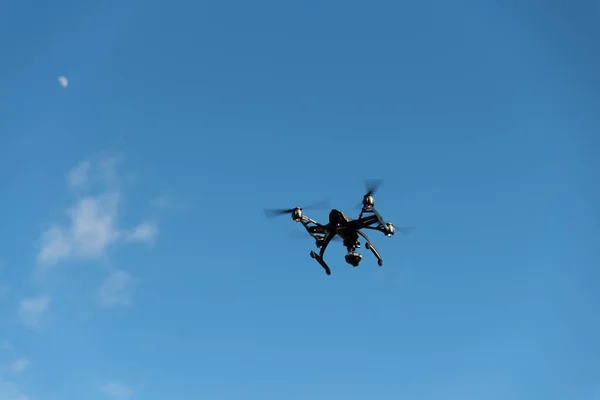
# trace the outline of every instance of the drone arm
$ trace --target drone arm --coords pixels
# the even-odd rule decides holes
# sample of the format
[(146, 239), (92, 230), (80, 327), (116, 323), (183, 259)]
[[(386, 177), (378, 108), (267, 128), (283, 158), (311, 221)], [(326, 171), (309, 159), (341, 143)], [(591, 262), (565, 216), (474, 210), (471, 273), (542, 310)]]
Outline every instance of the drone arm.
[(368, 224), (375, 222), (379, 222), (381, 225), (385, 225), (385, 223), (383, 219), (377, 210), (373, 207), (369, 208), (363, 208), (360, 214), (359, 219), (363, 219), (363, 215), (368, 213), (373, 214), (364, 218), (365, 221), (369, 220), (370, 221)]
[(382, 217), (379, 213), (375, 208), (372, 208), (373, 215), (374, 214), (377, 218), (378, 222), (383, 225), (385, 225), (385, 222)]
[[(390, 232), (387, 225), (381, 216), (374, 208), (369, 208), (371, 209), (361, 211), (361, 217), (357, 220), (359, 224), (359, 229), (367, 229), (376, 230), (388, 235)], [(362, 216), (366, 213), (371, 213), (371, 215), (366, 216)]]
[(302, 219), (298, 222), (301, 222), (304, 227), (310, 235), (319, 240), (323, 239), (327, 232), (327, 226), (323, 225), (312, 219), (306, 216), (302, 216)]
[(357, 220), (359, 224), (361, 229), (364, 228), (371, 228), (371, 225), (379, 222), (378, 218), (374, 215), (370, 215), (370, 216), (361, 217), (361, 218)]
[(301, 221), (305, 226), (311, 224), (315, 225), (316, 226), (323, 226), (316, 221), (305, 215), (302, 215)]
[(360, 229), (366, 229), (378, 231), (383, 233), (386, 234), (386, 232), (385, 227), (379, 226), (380, 225), (376, 226), (365, 226)]

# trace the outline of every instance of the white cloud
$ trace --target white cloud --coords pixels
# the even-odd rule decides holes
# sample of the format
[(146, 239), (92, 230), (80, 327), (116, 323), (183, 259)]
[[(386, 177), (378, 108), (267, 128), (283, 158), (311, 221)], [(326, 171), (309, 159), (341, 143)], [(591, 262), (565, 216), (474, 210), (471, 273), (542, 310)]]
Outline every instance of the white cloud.
[(169, 198), (165, 196), (161, 196), (156, 198), (151, 201), (152, 206), (156, 207), (157, 208), (165, 208), (169, 206), (170, 204), (171, 203)]
[(107, 277), (106, 279), (99, 289), (98, 292), (101, 304), (105, 307), (124, 306), (131, 304), (131, 297), (130, 286), (132, 279), (131, 275), (127, 272), (123, 270), (118, 270)]
[[(40, 250), (38, 254), (38, 262), (43, 266), (52, 266), (62, 261), (73, 259), (93, 259), (103, 256), (107, 248), (112, 244), (120, 240), (153, 242), (159, 229), (154, 223), (144, 222), (132, 230), (123, 230), (118, 227), (118, 208), (120, 200), (120, 192), (115, 186), (117, 180), (116, 171), (116, 158), (103, 161), (100, 165), (100, 180), (111, 185), (111, 189), (99, 195), (87, 195), (79, 198), (76, 204), (66, 211), (69, 221), (69, 226), (54, 225), (42, 234)], [(89, 183), (89, 172), (92, 166), (88, 161), (84, 161), (67, 174), (67, 178), (71, 187), (80, 187)]]
[(17, 386), (16, 384), (7, 380), (0, 376), (0, 400), (29, 400), (29, 397), (24, 394)]
[(176, 201), (175, 196), (171, 195), (172, 196), (163, 195), (154, 198), (150, 201), (150, 205), (157, 210), (163, 210), (168, 211), (181, 212), (185, 211), (188, 207), (182, 203), (182, 199), (178, 198)]
[(128, 399), (132, 397), (133, 393), (132, 389), (128, 386), (122, 383), (118, 382), (107, 382), (102, 387), (102, 391), (109, 396), (120, 399)]
[(57, 226), (53, 226), (43, 233), (42, 238), (42, 247), (38, 255), (38, 261), (44, 264), (52, 265), (62, 259), (68, 258), (72, 252), (72, 248), (69, 233), (62, 228)]
[(68, 211), (72, 224), (70, 230), (73, 249), (77, 255), (84, 257), (94, 257), (100, 255), (109, 244), (115, 240), (119, 235), (115, 225), (119, 196), (115, 193), (111, 193), (95, 197), (86, 197), (80, 200), (76, 206)]
[(96, 197), (88, 196), (83, 198), (73, 207), (66, 211), (71, 223), (68, 227), (53, 226), (42, 235), (42, 246), (37, 259), (44, 265), (53, 265), (60, 261), (71, 258), (94, 258), (100, 256), (108, 246), (118, 238), (119, 234), (116, 228), (117, 207), (119, 199), (117, 193), (108, 193)]
[(30, 360), (24, 357), (16, 360), (11, 364), (9, 370), (12, 372), (17, 373), (21, 373), (25, 371), (31, 364)]
[(74, 188), (83, 187), (88, 184), (89, 176), (88, 177), (90, 166), (91, 166), (89, 161), (82, 161), (75, 167), (67, 173), (67, 178), (70, 186)]
[(59, 84), (64, 88), (66, 88), (68, 85), (68, 79), (64, 76), (59, 76), (58, 79)]
[(135, 228), (127, 235), (127, 239), (131, 241), (142, 242), (153, 242), (158, 234), (158, 228), (156, 224), (149, 222), (144, 222)]
[[(26, 358), (20, 358), (5, 366), (3, 365), (0, 369), (0, 400), (28, 400), (28, 396), (25, 395), (17, 383), (14, 379), (18, 379), (17, 376), (13, 379), (9, 378), (11, 374), (22, 374), (32, 363)], [(3, 340), (0, 343), (0, 350), (4, 352), (15, 353), (9, 341)], [(7, 355), (3, 355), (2, 359)]]
[(19, 317), (22, 323), (27, 326), (32, 327), (37, 327), (41, 321), (42, 316), (47, 310), (49, 306), (50, 302), (50, 298), (47, 296), (38, 296), (40, 297), (27, 298), (23, 299), (19, 305), (18, 311)]
[(100, 162), (100, 171), (101, 179), (107, 183), (113, 183), (117, 181), (117, 165), (119, 160), (115, 157), (110, 157), (112, 158), (107, 158)]

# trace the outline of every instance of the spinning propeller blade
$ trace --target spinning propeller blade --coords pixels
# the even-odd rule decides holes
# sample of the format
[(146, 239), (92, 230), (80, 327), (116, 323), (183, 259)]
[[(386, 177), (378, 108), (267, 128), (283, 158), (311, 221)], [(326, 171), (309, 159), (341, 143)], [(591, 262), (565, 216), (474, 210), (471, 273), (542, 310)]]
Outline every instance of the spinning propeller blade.
[(395, 227), (395, 230), (398, 232), (405, 233), (403, 234), (408, 234), (415, 230), (417, 228), (415, 227)]
[(370, 179), (365, 181), (366, 195), (374, 195), (377, 190), (381, 185), (384, 181), (381, 179)]
[(293, 212), (294, 208), (290, 209), (265, 209), (264, 212), (267, 217), (273, 217), (281, 215), (289, 214)]
[(281, 215), (290, 214), (297, 208), (304, 210), (309, 209), (325, 209), (329, 208), (329, 200), (322, 200), (322, 201), (309, 205), (305, 207), (296, 207), (288, 209), (265, 209), (264, 212), (267, 217), (273, 217)]
[[(381, 179), (369, 179), (364, 181), (365, 188), (366, 192), (364, 196), (374, 195), (377, 191), (383, 182), (383, 180)], [(360, 209), (363, 207), (363, 203), (361, 202), (354, 207), (356, 209)]]

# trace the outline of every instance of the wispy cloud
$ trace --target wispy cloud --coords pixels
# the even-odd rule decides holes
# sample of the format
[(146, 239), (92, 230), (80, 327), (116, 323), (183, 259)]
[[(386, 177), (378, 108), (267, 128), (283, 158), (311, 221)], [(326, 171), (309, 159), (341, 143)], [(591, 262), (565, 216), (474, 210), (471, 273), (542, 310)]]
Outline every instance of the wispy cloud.
[(133, 395), (133, 391), (129, 386), (119, 382), (106, 382), (102, 387), (102, 391), (107, 395), (119, 399), (130, 399)]
[(126, 237), (129, 241), (142, 242), (153, 242), (156, 238), (158, 234), (158, 226), (151, 222), (144, 222), (134, 228), (131, 232), (126, 235)]
[(190, 207), (182, 202), (182, 199), (177, 196), (173, 195), (163, 195), (154, 198), (150, 201), (150, 205), (157, 210), (174, 212), (178, 212), (177, 213), (186, 211)]
[(118, 193), (108, 193), (94, 197), (90, 196), (80, 199), (76, 205), (68, 210), (67, 214), (70, 220), (70, 224), (67, 228), (55, 225), (42, 234), (42, 245), (38, 257), (39, 263), (49, 266), (70, 258), (92, 258), (100, 256), (108, 246), (118, 238), (119, 234), (116, 228), (115, 223), (117, 213)]
[(23, 357), (16, 360), (12, 363), (11, 364), (9, 368), (10, 371), (16, 373), (21, 373), (25, 371), (31, 364), (30, 360), (27, 358)]
[(164, 208), (168, 207), (171, 203), (171, 201), (168, 197), (164, 196), (159, 197), (155, 198), (151, 201), (152, 206), (156, 207), (157, 208)]
[(59, 76), (58, 79), (59, 85), (65, 88), (68, 86), (68, 79), (64, 76)]
[(24, 394), (15, 383), (5, 379), (4, 377), (0, 376), (0, 399), (5, 400), (29, 400), (29, 397)]
[(31, 366), (32, 362), (27, 357), (22, 357), (18, 358), (16, 354), (15, 350), (10, 342), (6, 340), (0, 340), (0, 359), (5, 360), (14, 357), (17, 357), (14, 361), (0, 365), (0, 400), (29, 400), (29, 398), (23, 391), (19, 381), (20, 375), (22, 374)]
[[(21, 374), (31, 364), (29, 360), (25, 358), (21, 358), (8, 365), (0, 365), (0, 400), (28, 400), (28, 397), (23, 392), (17, 383), (7, 375), (14, 374)], [(0, 353), (8, 352), (10, 356), (14, 356), (14, 350), (10, 342), (6, 340), (0, 340)], [(6, 358), (6, 354), (0, 354), (2, 359)]]
[(123, 270), (118, 270), (109, 275), (99, 289), (98, 292), (101, 304), (105, 307), (124, 306), (131, 304), (131, 294), (130, 287), (132, 280), (131, 274)]
[(75, 167), (67, 173), (67, 178), (69, 185), (73, 188), (78, 188), (83, 187), (87, 185), (89, 180), (89, 172), (91, 165), (89, 161), (82, 161)]
[(44, 313), (46, 312), (50, 304), (50, 298), (47, 296), (40, 296), (38, 297), (26, 298), (21, 301), (18, 308), (18, 314), (20, 319), (23, 324), (29, 327), (37, 327), (40, 323)]
[[(144, 222), (131, 229), (120, 229), (118, 225), (118, 209), (121, 195), (117, 184), (116, 159), (108, 159), (100, 163), (98, 174), (99, 180), (109, 187), (106, 191), (97, 195), (85, 195), (79, 198), (75, 204), (65, 211), (70, 223), (66, 226), (55, 224), (47, 229), (41, 236), (41, 244), (38, 256), (38, 261), (41, 266), (52, 266), (62, 261), (73, 259), (93, 259), (103, 256), (109, 246), (121, 240), (140, 242), (151, 242), (155, 239), (158, 232), (158, 227), (155, 223)], [(67, 179), (70, 187), (82, 189), (91, 183), (90, 172), (93, 166), (89, 161), (83, 161), (67, 174)]]

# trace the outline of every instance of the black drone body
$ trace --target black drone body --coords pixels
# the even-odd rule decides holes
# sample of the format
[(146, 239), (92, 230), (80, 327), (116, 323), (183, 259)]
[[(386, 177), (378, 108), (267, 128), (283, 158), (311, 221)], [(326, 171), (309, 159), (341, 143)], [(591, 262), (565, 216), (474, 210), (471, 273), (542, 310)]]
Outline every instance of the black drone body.
[[(394, 235), (396, 229), (391, 222), (385, 222), (374, 206), (375, 201), (373, 196), (376, 186), (372, 186), (364, 196), (362, 202), (362, 209), (357, 219), (352, 219), (343, 212), (333, 208), (329, 214), (329, 220), (327, 224), (322, 224), (310, 218), (303, 213), (303, 208), (297, 207), (285, 210), (265, 210), (267, 215), (282, 214), (290, 214), (294, 221), (303, 225), (306, 230), (316, 241), (316, 246), (320, 252), (311, 251), (310, 256), (318, 261), (328, 275), (332, 274), (331, 270), (323, 258), (326, 249), (332, 239), (339, 237), (348, 251), (345, 257), (346, 262), (356, 268), (362, 259), (362, 255), (355, 250), (360, 247), (359, 235), (365, 240), (365, 247), (372, 252), (377, 259), (379, 267), (383, 265), (383, 260), (371, 240), (362, 230), (367, 229), (379, 231), (390, 237)], [(411, 228), (399, 228), (405, 230)]]

